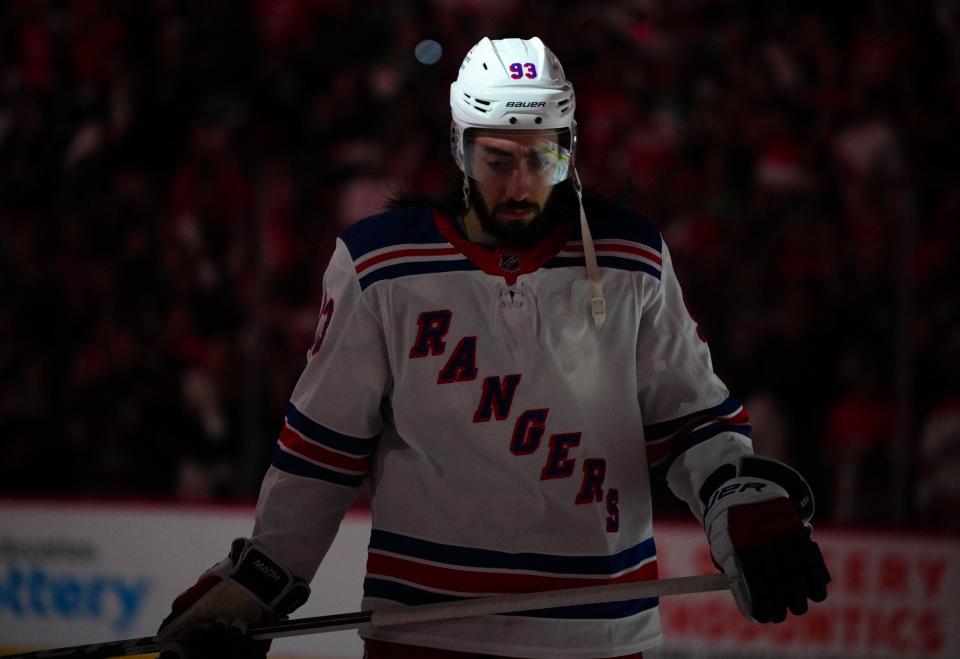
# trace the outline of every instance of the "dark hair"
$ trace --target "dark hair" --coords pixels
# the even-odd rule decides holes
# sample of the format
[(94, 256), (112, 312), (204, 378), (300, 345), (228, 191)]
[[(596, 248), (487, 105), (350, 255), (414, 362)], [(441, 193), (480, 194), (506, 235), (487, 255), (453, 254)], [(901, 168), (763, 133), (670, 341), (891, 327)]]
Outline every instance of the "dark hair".
[(401, 185), (391, 190), (390, 194), (385, 203), (385, 208), (390, 210), (403, 208), (424, 207), (435, 208), (449, 214), (454, 215), (464, 211), (464, 207), (461, 188), (451, 185), (449, 190), (440, 195), (429, 195), (419, 191), (408, 185)]

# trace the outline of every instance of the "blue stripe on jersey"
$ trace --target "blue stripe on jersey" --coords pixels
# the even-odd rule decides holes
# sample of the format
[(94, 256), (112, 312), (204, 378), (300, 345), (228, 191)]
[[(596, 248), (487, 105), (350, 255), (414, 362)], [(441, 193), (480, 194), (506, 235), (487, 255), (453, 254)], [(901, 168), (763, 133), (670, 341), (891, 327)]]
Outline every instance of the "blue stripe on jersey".
[(644, 434), (647, 442), (659, 440), (676, 432), (692, 421), (699, 417), (707, 418), (727, 415), (731, 414), (741, 407), (741, 403), (733, 397), (728, 397), (718, 405), (691, 413), (671, 420), (644, 425)]
[(362, 290), (379, 281), (386, 279), (394, 279), (400, 277), (432, 273), (479, 270), (479, 268), (468, 259), (464, 257), (456, 260), (444, 260), (409, 262), (378, 268), (359, 278), (359, 283)]
[(571, 257), (563, 257), (555, 256), (546, 262), (542, 267), (548, 269), (571, 267), (585, 267), (585, 260), (583, 256)]
[(307, 438), (337, 451), (358, 457), (365, 457), (373, 451), (378, 437), (364, 438), (350, 436), (338, 433), (310, 419), (302, 413), (290, 401), (286, 410), (286, 417), (288, 425)]
[[(651, 275), (659, 280), (661, 277), (661, 271), (655, 265), (634, 260), (602, 255), (598, 254), (597, 257), (598, 266), (613, 269), (644, 272)], [(543, 267), (549, 269), (567, 267), (585, 267), (585, 262), (584, 257), (580, 256), (574, 257), (561, 257), (557, 256), (549, 260)]]
[(667, 472), (675, 459), (694, 446), (725, 432), (734, 432), (750, 438), (753, 429), (748, 425), (739, 425), (719, 423), (713, 423), (687, 435), (675, 446), (666, 459), (651, 470), (655, 478), (662, 480), (666, 478)]
[(362, 256), (376, 250), (400, 244), (446, 244), (447, 240), (442, 236), (436, 226), (432, 208), (401, 208), (378, 214), (357, 222), (344, 231), (341, 238), (347, 247), (354, 262), (358, 261)]
[(415, 538), (377, 529), (372, 529), (369, 548), (393, 553), (403, 556), (427, 560), (450, 566), (520, 570), (555, 574), (610, 575), (617, 574), (655, 556), (656, 550), (653, 537), (613, 555), (581, 556), (567, 556), (533, 553), (514, 553), (444, 544)]
[[(515, 616), (561, 619), (614, 619), (628, 617), (657, 606), (659, 598), (645, 598), (631, 601), (566, 607), (508, 614)], [(393, 601), (408, 605), (416, 605), (457, 601), (471, 598), (458, 597), (434, 592), (387, 580), (367, 577), (364, 581), (364, 596)]]
[(339, 485), (350, 487), (359, 487), (363, 481), (364, 475), (345, 474), (322, 467), (283, 450), (277, 445), (271, 465), (285, 472), (300, 476), (324, 480)]

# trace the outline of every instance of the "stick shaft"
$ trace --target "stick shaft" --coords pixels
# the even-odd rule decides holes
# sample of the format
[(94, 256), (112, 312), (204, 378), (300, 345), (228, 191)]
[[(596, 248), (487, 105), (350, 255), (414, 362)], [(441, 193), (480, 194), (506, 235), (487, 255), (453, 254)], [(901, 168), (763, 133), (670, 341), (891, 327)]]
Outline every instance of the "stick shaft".
[[(359, 628), (363, 626), (382, 627), (449, 620), (488, 615), (529, 611), (562, 607), (605, 603), (729, 589), (730, 579), (722, 574), (683, 577), (612, 585), (606, 585), (531, 593), (504, 595), (417, 606), (399, 606), (381, 610), (311, 617), (285, 621), (252, 629), (250, 634), (254, 639), (263, 640)], [(101, 643), (83, 645), (11, 655), (3, 655), (1, 659), (100, 659), (158, 652), (159, 648), (152, 636)]]

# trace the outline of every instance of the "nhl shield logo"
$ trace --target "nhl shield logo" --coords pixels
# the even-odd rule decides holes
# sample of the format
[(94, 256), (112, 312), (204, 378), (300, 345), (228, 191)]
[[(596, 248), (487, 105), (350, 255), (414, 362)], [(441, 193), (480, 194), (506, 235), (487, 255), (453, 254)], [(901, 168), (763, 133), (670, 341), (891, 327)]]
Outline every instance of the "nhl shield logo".
[(517, 272), (520, 268), (520, 255), (516, 253), (502, 253), (500, 256), (500, 266), (503, 271), (508, 272)]

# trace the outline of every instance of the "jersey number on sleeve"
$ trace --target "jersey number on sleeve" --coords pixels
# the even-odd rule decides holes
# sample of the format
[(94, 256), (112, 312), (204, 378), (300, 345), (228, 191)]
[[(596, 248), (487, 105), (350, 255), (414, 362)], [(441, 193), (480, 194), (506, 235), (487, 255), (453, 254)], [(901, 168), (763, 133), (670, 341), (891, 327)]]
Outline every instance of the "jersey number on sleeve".
[(333, 298), (326, 298), (320, 314), (320, 319), (314, 341), (310, 351), (310, 357), (316, 355), (320, 348), (323, 342), (330, 324), (335, 305)]

